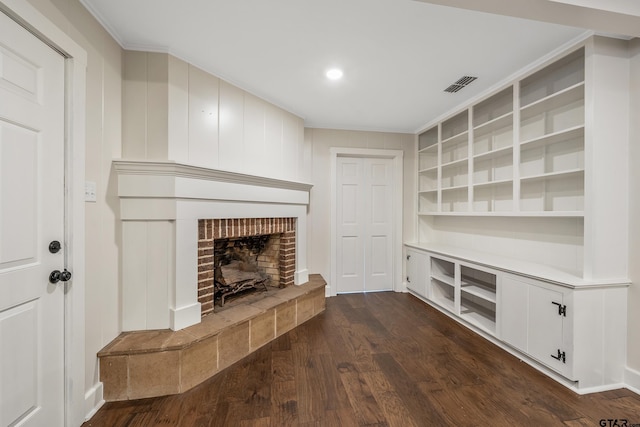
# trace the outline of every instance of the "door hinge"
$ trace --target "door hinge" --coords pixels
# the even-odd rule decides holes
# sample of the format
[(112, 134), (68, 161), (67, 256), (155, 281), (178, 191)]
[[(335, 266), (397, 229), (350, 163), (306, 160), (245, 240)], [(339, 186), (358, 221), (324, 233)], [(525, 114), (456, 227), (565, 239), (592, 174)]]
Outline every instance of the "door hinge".
[(411, 256), (412, 255), (407, 255), (406, 258), (408, 260), (410, 260)]
[(410, 279), (408, 275), (406, 278), (407, 283), (410, 283)]
[(557, 351), (557, 355), (553, 355), (552, 353), (551, 357), (557, 360), (562, 361), (562, 363), (566, 363), (566, 353), (558, 349)]
[(558, 306), (558, 315), (560, 315), (564, 317), (566, 317), (567, 311), (567, 306), (560, 303), (554, 302), (551, 303)]

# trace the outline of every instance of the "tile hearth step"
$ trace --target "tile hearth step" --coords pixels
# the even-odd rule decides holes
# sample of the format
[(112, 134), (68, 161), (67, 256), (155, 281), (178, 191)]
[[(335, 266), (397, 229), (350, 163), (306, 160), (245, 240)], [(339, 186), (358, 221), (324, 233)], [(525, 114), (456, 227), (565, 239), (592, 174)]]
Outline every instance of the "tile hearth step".
[(136, 399), (181, 393), (192, 388), (271, 341), (325, 310), (325, 280), (319, 275), (310, 275), (309, 282), (299, 286), (290, 286), (260, 300), (206, 316), (200, 323), (178, 331), (160, 330), (124, 332), (97, 353), (100, 360), (100, 378), (104, 387), (104, 400), (109, 401)]

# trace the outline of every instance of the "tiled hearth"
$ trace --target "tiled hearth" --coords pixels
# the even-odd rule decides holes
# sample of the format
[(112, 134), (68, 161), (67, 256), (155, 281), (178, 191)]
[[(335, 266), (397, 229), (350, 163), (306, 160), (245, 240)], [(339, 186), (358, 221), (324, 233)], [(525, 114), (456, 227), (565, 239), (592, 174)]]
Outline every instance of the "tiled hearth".
[(319, 275), (309, 275), (309, 282), (299, 286), (289, 286), (264, 299), (239, 305), (205, 317), (200, 323), (178, 331), (166, 330), (156, 330), (124, 332), (97, 354), (100, 359), (100, 378), (104, 386), (104, 400), (111, 401), (145, 398), (185, 392), (264, 345), (325, 310), (325, 280)]

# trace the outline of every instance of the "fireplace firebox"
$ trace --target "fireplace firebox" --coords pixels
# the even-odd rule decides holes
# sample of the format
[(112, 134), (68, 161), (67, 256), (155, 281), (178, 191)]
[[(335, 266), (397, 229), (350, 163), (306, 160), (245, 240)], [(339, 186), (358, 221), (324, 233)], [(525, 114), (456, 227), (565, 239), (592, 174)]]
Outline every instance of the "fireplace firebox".
[(201, 313), (203, 317), (213, 312), (215, 303), (222, 306), (227, 298), (254, 290), (266, 290), (270, 287), (282, 288), (294, 284), (295, 262), (295, 242), (296, 218), (234, 218), (232, 219), (202, 219), (198, 221), (199, 232), (198, 251), (198, 299), (201, 304)]

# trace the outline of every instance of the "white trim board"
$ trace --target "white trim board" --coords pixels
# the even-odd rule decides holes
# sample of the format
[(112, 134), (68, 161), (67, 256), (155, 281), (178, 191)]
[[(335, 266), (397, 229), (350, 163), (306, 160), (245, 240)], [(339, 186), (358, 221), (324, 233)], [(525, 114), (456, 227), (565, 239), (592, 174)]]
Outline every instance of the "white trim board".
[(65, 425), (72, 427), (82, 424), (85, 418), (85, 397), (84, 393), (85, 373), (84, 305), (85, 271), (84, 244), (85, 238), (84, 207), (85, 149), (85, 102), (87, 54), (78, 44), (31, 5), (23, 0), (0, 0), (0, 10), (5, 13), (65, 57), (66, 87), (65, 92), (65, 182), (70, 183), (66, 190), (66, 208), (65, 241), (69, 248), (65, 262), (68, 269), (73, 272), (73, 279), (66, 285), (65, 302)]
[(404, 152), (400, 150), (372, 149), (337, 147), (330, 147), (330, 207), (331, 211), (330, 262), (330, 281), (326, 288), (326, 296), (336, 296), (337, 271), (336, 262), (337, 250), (336, 233), (337, 229), (336, 220), (337, 209), (336, 202), (336, 192), (337, 172), (336, 163), (338, 157), (386, 158), (393, 159), (394, 175), (393, 179), (394, 193), (392, 204), (398, 208), (393, 210), (393, 266), (393, 290), (397, 292), (405, 292), (406, 288), (402, 278), (403, 265), (402, 260), (402, 237), (403, 205), (403, 162)]
[(625, 370), (624, 380), (626, 388), (627, 388), (637, 394), (640, 394), (640, 371), (635, 370), (628, 367), (626, 367)]

